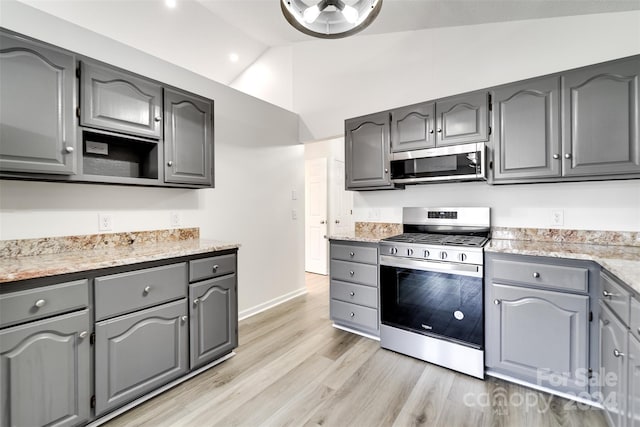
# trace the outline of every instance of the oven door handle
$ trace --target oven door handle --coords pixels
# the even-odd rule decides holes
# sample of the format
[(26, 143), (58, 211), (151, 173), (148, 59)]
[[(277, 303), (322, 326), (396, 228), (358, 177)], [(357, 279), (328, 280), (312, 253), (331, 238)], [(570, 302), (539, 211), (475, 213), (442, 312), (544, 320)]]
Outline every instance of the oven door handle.
[(482, 266), (466, 264), (433, 262), (420, 260), (414, 260), (382, 255), (380, 257), (380, 265), (394, 267), (411, 269), (430, 272), (439, 272), (476, 277), (483, 277), (483, 270)]

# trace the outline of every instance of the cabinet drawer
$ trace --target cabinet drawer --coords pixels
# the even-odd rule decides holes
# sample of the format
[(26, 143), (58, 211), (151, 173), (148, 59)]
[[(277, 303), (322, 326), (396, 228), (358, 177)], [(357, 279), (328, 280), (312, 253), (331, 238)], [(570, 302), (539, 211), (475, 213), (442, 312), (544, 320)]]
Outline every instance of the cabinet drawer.
[(330, 298), (342, 301), (367, 306), (376, 309), (378, 308), (378, 301), (377, 288), (369, 286), (364, 286), (345, 282), (335, 281), (331, 281), (330, 288)]
[(622, 320), (625, 325), (629, 325), (630, 295), (621, 284), (619, 284), (615, 278), (603, 271), (601, 273), (601, 297), (603, 302)]
[(581, 292), (588, 292), (588, 269), (584, 268), (552, 265), (547, 264), (501, 260), (493, 260), (493, 276), (494, 280), (502, 280), (540, 287)]
[(378, 330), (378, 312), (374, 309), (358, 305), (335, 300), (330, 300), (330, 311), (331, 319), (338, 322), (345, 322), (353, 325), (371, 330)]
[(332, 260), (330, 265), (331, 279), (352, 282), (370, 286), (377, 286), (377, 265), (362, 264), (351, 262)]
[(377, 247), (367, 247), (354, 245), (332, 244), (331, 247), (331, 258), (341, 260), (358, 262), (372, 264), (377, 264), (378, 252)]
[(22, 322), (30, 321), (61, 313), (68, 312), (88, 306), (88, 282), (86, 279), (71, 282), (0, 295), (0, 327), (16, 324)]
[(220, 276), (237, 272), (236, 271), (236, 254), (230, 254), (228, 255), (218, 256), (191, 261), (189, 263), (189, 281), (191, 282)]
[(95, 312), (96, 320), (100, 320), (180, 298), (187, 297), (187, 285), (186, 280), (187, 276), (185, 263), (170, 265), (101, 277), (95, 279)]
[(630, 313), (630, 324), (631, 331), (636, 338), (640, 339), (640, 301), (632, 298), (631, 300)]

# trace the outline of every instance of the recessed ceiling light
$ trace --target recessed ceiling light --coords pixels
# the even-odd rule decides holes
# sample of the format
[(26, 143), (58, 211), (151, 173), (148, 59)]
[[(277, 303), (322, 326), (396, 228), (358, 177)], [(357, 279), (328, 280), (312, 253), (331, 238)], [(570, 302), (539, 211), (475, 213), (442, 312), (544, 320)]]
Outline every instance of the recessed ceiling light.
[(167, 7), (172, 9), (176, 7), (177, 3), (177, 0), (165, 0), (165, 3)]
[(239, 60), (239, 55), (236, 53), (232, 53), (229, 55), (229, 59), (230, 61), (235, 63), (236, 62)]

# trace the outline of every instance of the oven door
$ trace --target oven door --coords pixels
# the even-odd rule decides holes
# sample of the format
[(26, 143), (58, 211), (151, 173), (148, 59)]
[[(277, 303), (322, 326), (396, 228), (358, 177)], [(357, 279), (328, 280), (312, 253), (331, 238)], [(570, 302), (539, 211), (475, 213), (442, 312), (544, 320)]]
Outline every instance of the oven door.
[(484, 344), (483, 317), (483, 266), (463, 264), (423, 261), (381, 256), (380, 271), (380, 289), (381, 323), (386, 325), (456, 342), (482, 350)]

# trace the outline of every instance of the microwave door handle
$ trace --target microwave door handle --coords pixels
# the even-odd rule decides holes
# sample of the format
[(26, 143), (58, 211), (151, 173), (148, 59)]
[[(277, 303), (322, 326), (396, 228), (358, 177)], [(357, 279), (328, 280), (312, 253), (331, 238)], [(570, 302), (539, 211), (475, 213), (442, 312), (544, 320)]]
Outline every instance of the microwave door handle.
[(380, 265), (418, 270), (430, 272), (439, 272), (471, 276), (482, 277), (482, 268), (476, 265), (449, 263), (444, 263), (425, 261), (420, 261), (382, 255), (380, 257)]

